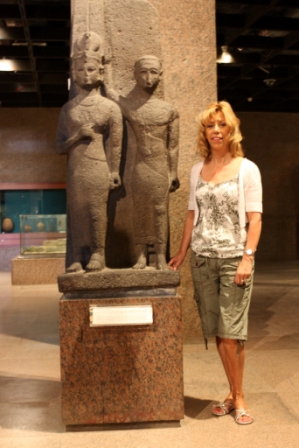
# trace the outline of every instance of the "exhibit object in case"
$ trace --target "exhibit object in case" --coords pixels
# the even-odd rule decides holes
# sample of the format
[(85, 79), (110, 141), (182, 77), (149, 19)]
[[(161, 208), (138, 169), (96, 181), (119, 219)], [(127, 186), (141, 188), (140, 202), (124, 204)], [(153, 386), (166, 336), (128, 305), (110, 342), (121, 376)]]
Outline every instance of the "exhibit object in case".
[(20, 216), (20, 253), (21, 257), (31, 258), (56, 257), (64, 257), (66, 252), (66, 214), (50, 214), (44, 215), (38, 214), (24, 214)]

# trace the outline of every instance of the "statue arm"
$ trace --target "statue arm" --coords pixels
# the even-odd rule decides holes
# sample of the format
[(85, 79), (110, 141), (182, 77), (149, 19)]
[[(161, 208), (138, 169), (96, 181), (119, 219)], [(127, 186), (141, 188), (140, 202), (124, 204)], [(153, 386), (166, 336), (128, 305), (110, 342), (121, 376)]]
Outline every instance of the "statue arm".
[(180, 185), (177, 172), (178, 164), (179, 142), (179, 115), (175, 110), (175, 116), (173, 120), (169, 123), (168, 130), (168, 156), (169, 178), (169, 185), (170, 183), (169, 191), (172, 192), (176, 191)]
[(68, 137), (65, 130), (66, 128), (66, 119), (64, 111), (62, 110), (60, 115), (59, 120), (58, 128), (56, 138), (56, 152), (59, 154), (67, 154), (70, 148), (81, 140), (88, 138), (92, 140), (96, 140), (97, 134), (91, 125), (82, 125), (72, 136)]
[(110, 189), (116, 188), (120, 186), (121, 182), (119, 174), (121, 157), (122, 146), (123, 126), (123, 121), (121, 112), (118, 106), (114, 105), (111, 116), (109, 120), (109, 124), (110, 144), (109, 152), (110, 184)]
[(56, 152), (59, 154), (67, 154), (68, 150), (68, 145), (67, 147), (66, 142), (68, 139), (67, 134), (66, 136), (65, 115), (63, 109), (62, 109), (59, 116), (58, 127), (56, 135)]

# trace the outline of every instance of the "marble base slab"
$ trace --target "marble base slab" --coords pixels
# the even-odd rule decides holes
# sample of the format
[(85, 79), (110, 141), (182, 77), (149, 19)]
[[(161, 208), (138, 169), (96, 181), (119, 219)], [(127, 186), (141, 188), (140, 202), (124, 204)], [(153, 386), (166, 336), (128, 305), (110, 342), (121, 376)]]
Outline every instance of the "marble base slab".
[(11, 273), (12, 285), (20, 285), (53, 284), (57, 283), (57, 276), (61, 274), (65, 271), (65, 257), (57, 258), (43, 258), (29, 259), (16, 257), (11, 260)]
[[(79, 425), (101, 425), (139, 422), (178, 421), (184, 417), (182, 342), (181, 300), (177, 294), (172, 296), (95, 299), (79, 298), (67, 299), (64, 295), (60, 301), (60, 337), (61, 359), (62, 401), (62, 416), (64, 424), (68, 427)], [(136, 306), (146, 304), (152, 304), (154, 320), (153, 325), (141, 325), (110, 327), (90, 327), (89, 306)]]

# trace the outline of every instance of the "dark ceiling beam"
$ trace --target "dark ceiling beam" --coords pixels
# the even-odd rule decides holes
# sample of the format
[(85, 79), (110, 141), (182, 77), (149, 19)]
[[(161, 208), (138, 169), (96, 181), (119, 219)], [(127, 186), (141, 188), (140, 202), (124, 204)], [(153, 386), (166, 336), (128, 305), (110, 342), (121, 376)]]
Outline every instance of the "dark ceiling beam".
[(11, 93), (20, 91), (24, 92), (35, 92), (35, 88), (34, 84), (12, 83), (14, 84), (4, 83), (0, 83), (0, 93), (6, 93), (10, 92)]
[[(61, 45), (53, 46), (49, 45), (45, 46), (37, 46), (33, 45), (33, 53), (35, 58), (69, 58), (69, 46), (64, 43), (66, 42), (61, 42)], [(28, 46), (8, 45), (0, 45), (0, 58), (28, 58), (29, 60)]]
[[(263, 6), (259, 8), (251, 8), (249, 13), (245, 15), (239, 15), (239, 25), (237, 24), (238, 20), (237, 17), (234, 17), (234, 23), (233, 28), (237, 28), (237, 30), (226, 30), (225, 41), (225, 45), (229, 45), (233, 43), (235, 39), (241, 35), (244, 31), (250, 28), (261, 18), (274, 6), (280, 1), (278, 0), (271, 0), (268, 4)], [(220, 24), (222, 19), (220, 18), (218, 19), (219, 14), (217, 14), (216, 17), (217, 26), (221, 26)], [(229, 27), (229, 25), (222, 25), (226, 27)], [(220, 23), (218, 20), (220, 19)]]
[(32, 73), (24, 73), (4, 72), (0, 72), (0, 83), (15, 83), (30, 84), (34, 84), (34, 80), (33, 75)]
[(241, 4), (242, 5), (256, 5), (265, 6), (269, 4), (269, 0), (217, 0), (217, 5), (233, 5), (235, 4), (237, 6)]
[(70, 1), (66, 2), (53, 2), (48, 5), (30, 5), (26, 6), (27, 16), (28, 20), (34, 19), (38, 19), (38, 20), (42, 19), (54, 21), (61, 21), (70, 20)]
[(36, 92), (28, 93), (16, 92), (18, 93), (1, 93), (0, 96), (0, 100), (2, 105), (6, 102), (11, 102), (22, 103), (23, 101), (27, 102), (32, 101), (36, 102), (38, 105), (38, 97)]
[(59, 72), (57, 73), (53, 72), (51, 73), (40, 73), (40, 84), (49, 84), (56, 85), (61, 84), (65, 86), (65, 88), (67, 88), (68, 76), (68, 74)]
[(27, 46), (20, 46), (4, 45), (0, 45), (0, 58), (27, 58), (28, 60), (29, 56)]
[(67, 60), (55, 59), (37, 59), (36, 62), (36, 66), (38, 71), (41, 72), (68, 72), (69, 68), (69, 61)]
[[(279, 85), (281, 88), (285, 81), (286, 80), (282, 79), (280, 80), (276, 80), (275, 84), (272, 86), (267, 86), (265, 83), (262, 89), (255, 91), (252, 89), (249, 96), (255, 100), (256, 97), (258, 97), (268, 91), (272, 92), (278, 90), (279, 90)], [(299, 67), (295, 69), (293, 69), (293, 75), (289, 76), (289, 81), (292, 77), (294, 79), (298, 77), (299, 75)], [(236, 105), (242, 104), (244, 100), (244, 98), (240, 98), (239, 103), (236, 99)], [(275, 85), (275, 90), (274, 88)], [(299, 113), (299, 108), (298, 111)]]
[(70, 28), (66, 27), (59, 27), (55, 28), (51, 27), (36, 27), (32, 26), (31, 28), (30, 26), (30, 33), (32, 41), (62, 41), (69, 42), (70, 38)]
[(20, 13), (18, 5), (16, 3), (15, 5), (11, 4), (1, 5), (0, 3), (0, 17), (4, 19), (11, 19), (20, 20)]
[(70, 50), (69, 46), (64, 44), (66, 43), (62, 41), (61, 45), (53, 47), (49, 45), (45, 46), (46, 47), (33, 46), (34, 56), (37, 58), (69, 58)]
[[(280, 37), (276, 38), (272, 38), (260, 36), (243, 35), (236, 38), (232, 46), (236, 48), (241, 48), (262, 49), (260, 50), (267, 49), (284, 49), (284, 38)], [(217, 46), (225, 45), (224, 39), (224, 35), (217, 35)]]
[(25, 5), (24, 0), (18, 0), (18, 3), (22, 20), (24, 30), (25, 38), (26, 36), (27, 45), (30, 61), (31, 66), (31, 70), (33, 74), (34, 82), (35, 87), (39, 106), (42, 107), (42, 100), (41, 96), (39, 83), (37, 70), (36, 69), (36, 64), (33, 52), (32, 40), (31, 42), (29, 27), (26, 15)]
[[(217, 4), (227, 5), (232, 5), (234, 4), (238, 6), (239, 5), (246, 5), (250, 6), (255, 5), (265, 6), (269, 5), (269, 0), (217, 0)], [(293, 7), (298, 8), (298, 0), (279, 0), (277, 4), (277, 6), (289, 7)]]
[(252, 15), (249, 21), (244, 14), (229, 14), (217, 13), (216, 18), (217, 27), (223, 28), (226, 35), (226, 45), (230, 45), (245, 31), (249, 29), (264, 30), (287, 31), (298, 31), (299, 19), (295, 18), (270, 16), (263, 16), (261, 11), (260, 14)]
[[(298, 90), (296, 91), (274, 90), (268, 90), (264, 91), (255, 94), (254, 99), (264, 99), (279, 102), (277, 101), (282, 101), (291, 99), (296, 98), (299, 94)], [(229, 89), (222, 92), (222, 97), (224, 98), (228, 97), (230, 98), (241, 99), (239, 98), (247, 99), (248, 97), (252, 97), (250, 90), (245, 89), (241, 89), (235, 88), (237, 89)]]
[[(284, 50), (286, 50), (292, 47), (299, 42), (299, 31), (294, 32), (290, 33), (286, 36), (285, 35), (283, 49)], [(268, 55), (263, 54), (262, 56), (263, 64), (267, 64), (269, 62), (275, 64), (275, 58), (286, 55), (280, 54), (282, 50), (276, 49), (271, 51)], [(299, 27), (299, 22), (298, 25)]]
[(226, 45), (230, 45), (245, 31), (249, 29), (283, 31), (298, 31), (299, 19), (286, 17), (266, 16), (261, 17), (262, 13), (254, 16), (252, 15), (249, 21), (244, 14), (226, 14), (218, 13), (216, 16), (217, 27), (224, 28), (224, 32), (226, 33)]
[(297, 67), (299, 66), (299, 55), (295, 56), (282, 54), (279, 54), (275, 56), (270, 58), (270, 57), (263, 59), (262, 63), (269, 63), (273, 65), (278, 65), (282, 66), (286, 65)]
[(292, 101), (288, 101), (288, 102), (280, 105), (276, 102), (266, 101), (262, 100), (258, 101), (249, 102), (245, 100), (242, 104), (235, 104), (233, 100), (226, 99), (231, 103), (233, 109), (237, 112), (259, 112), (263, 113), (266, 112), (291, 113), (299, 113), (299, 100)]
[[(269, 77), (269, 74), (268, 74), (256, 66), (247, 67), (247, 73), (244, 73), (241, 67), (231, 66), (231, 64), (217, 64), (217, 74), (219, 79), (224, 78), (242, 78), (242, 77), (251, 79), (252, 78), (259, 78), (263, 79)], [(287, 79), (293, 75), (292, 67), (286, 66), (281, 67), (277, 66), (269, 66), (270, 76), (276, 78), (282, 78)], [(250, 68), (250, 73), (248, 72)]]

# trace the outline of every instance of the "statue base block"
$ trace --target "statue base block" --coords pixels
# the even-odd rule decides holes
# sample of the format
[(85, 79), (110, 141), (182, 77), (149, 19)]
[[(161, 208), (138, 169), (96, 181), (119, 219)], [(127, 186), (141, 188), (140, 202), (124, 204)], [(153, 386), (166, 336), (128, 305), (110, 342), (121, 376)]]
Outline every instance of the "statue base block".
[[(100, 297), (86, 298), (83, 293), (73, 294), (69, 297), (63, 295), (60, 301), (60, 320), (62, 399), (62, 416), (64, 424), (69, 428), (73, 426), (81, 427), (139, 422), (178, 421), (184, 417), (182, 341), (181, 298), (176, 294), (170, 295), (168, 290), (158, 292), (155, 297), (144, 290), (140, 296), (106, 298), (102, 297), (103, 291), (98, 292)], [(90, 307), (115, 307), (132, 306), (136, 309), (142, 305), (152, 305), (154, 323), (143, 325), (138, 324), (113, 326), (107, 322), (107, 326), (91, 326)]]
[(113, 290), (116, 294), (128, 290), (133, 290), (155, 288), (174, 288), (180, 284), (180, 279), (179, 272), (168, 269), (166, 270), (157, 270), (154, 268), (148, 267), (142, 270), (128, 269), (110, 269), (106, 268), (101, 271), (78, 273), (70, 273), (59, 275), (58, 278), (59, 291), (65, 293), (74, 293), (85, 292), (89, 293), (93, 291), (97, 292), (102, 291)]

